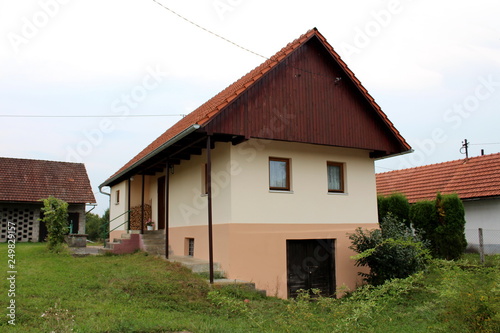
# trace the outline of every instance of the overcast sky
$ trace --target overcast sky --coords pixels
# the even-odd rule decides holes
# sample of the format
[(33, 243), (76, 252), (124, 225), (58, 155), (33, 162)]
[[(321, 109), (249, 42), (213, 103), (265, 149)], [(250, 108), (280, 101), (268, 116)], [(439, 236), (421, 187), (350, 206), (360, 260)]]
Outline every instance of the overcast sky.
[[(152, 0), (64, 0), (14, 1), (0, 0), (0, 156), (78, 162), (85, 162), (99, 205), (98, 214), (108, 207), (108, 198), (97, 191), (99, 185), (175, 122), (265, 60), (259, 56), (269, 57), (311, 28), (317, 27), (368, 90), (415, 151), (414, 154), (376, 161), (376, 171), (380, 172), (464, 158), (459, 151), (464, 138), (471, 142), (469, 154), (476, 157), (483, 148), (486, 154), (500, 152), (500, 2), (496, 0), (455, 1), (405, 0), (382, 1), (370, 0), (310, 0), (306, 1), (240, 0), (202, 0), (194, 1), (162, 0), (158, 2), (204, 28), (220, 35), (253, 52), (249, 52), (216, 37), (177, 16)], [(81, 115), (100, 116), (95, 118), (74, 118)], [(143, 117), (146, 115), (170, 115), (162, 117)], [(5, 116), (42, 116), (46, 118)], [(67, 118), (48, 118), (61, 115)]]

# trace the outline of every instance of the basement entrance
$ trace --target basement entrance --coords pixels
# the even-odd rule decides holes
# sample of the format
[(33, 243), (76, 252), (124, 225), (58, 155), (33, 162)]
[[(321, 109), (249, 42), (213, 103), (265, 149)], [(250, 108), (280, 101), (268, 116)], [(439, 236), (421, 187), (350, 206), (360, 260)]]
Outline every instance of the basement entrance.
[(309, 290), (314, 288), (320, 290), (322, 296), (332, 296), (335, 292), (335, 266), (334, 239), (309, 239), (307, 240), (286, 240), (287, 250), (287, 283), (288, 297), (292, 298), (297, 296), (297, 290), (302, 289)]

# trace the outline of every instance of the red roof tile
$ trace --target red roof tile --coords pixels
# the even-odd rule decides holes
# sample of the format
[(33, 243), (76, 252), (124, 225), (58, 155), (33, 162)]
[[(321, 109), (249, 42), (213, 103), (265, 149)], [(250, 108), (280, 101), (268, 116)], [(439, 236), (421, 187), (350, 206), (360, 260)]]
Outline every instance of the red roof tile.
[(95, 203), (96, 201), (90, 183), (84, 164), (78, 163), (74, 163), (14, 158), (0, 158), (0, 201), (17, 202), (35, 202), (51, 195), (69, 203)]
[(500, 196), (500, 153), (487, 155), (470, 158), (466, 161), (462, 159), (453, 161), (407, 169), (376, 174), (377, 190), (378, 194), (389, 195), (393, 193), (401, 193), (405, 194), (411, 203), (421, 200), (427, 200), (434, 199), (437, 192), (444, 194), (457, 193), (461, 199), (467, 199), (487, 197)]
[(318, 38), (328, 50), (332, 57), (336, 60), (363, 95), (379, 115), (384, 122), (406, 150), (412, 149), (383, 112), (380, 107), (361, 84), (354, 74), (341, 59), (324, 37), (323, 37), (315, 27), (287, 45), (273, 56), (229, 86), (176, 123), (121, 168), (102, 185), (106, 185), (129, 169), (143, 160), (147, 159), (148, 156), (170, 140), (193, 125), (200, 125), (202, 126), (215, 116), (231, 102), (240, 95), (261, 78), (264, 74), (272, 69), (282, 62), (287, 56), (314, 36)]

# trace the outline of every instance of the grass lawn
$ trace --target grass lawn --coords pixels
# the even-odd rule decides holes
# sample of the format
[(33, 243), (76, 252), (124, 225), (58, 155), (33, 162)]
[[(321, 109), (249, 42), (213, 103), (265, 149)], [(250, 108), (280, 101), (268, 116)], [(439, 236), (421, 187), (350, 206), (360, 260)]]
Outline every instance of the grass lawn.
[[(142, 253), (118, 256), (74, 257), (68, 254), (55, 254), (47, 252), (44, 244), (16, 244), (16, 265), (15, 298), (8, 296), (9, 280), (2, 278), (0, 303), (3, 313), (0, 323), (0, 332), (176, 332), (180, 331), (199, 332), (432, 332), (500, 332), (500, 256), (490, 257), (486, 267), (477, 265), (476, 258), (471, 256), (457, 263), (436, 261), (428, 271), (403, 280), (396, 280), (376, 288), (365, 288), (341, 299), (319, 298), (311, 302), (306, 295), (296, 300), (287, 301), (264, 297), (256, 293), (241, 289), (227, 287), (222, 289), (212, 290), (205, 280), (179, 265)], [(15, 326), (8, 323), (7, 313), (10, 299), (15, 299), (16, 311)], [(7, 244), (0, 244), (0, 252), (5, 264), (3, 276), (7, 278)]]

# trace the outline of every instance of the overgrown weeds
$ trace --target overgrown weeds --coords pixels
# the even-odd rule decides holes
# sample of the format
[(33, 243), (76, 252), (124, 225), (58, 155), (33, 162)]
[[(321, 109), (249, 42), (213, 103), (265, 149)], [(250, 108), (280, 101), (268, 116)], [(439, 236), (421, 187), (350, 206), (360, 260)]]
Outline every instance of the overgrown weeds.
[[(284, 300), (268, 297), (243, 286), (209, 287), (207, 281), (179, 265), (139, 253), (130, 255), (75, 258), (69, 255), (51, 253), (39, 244), (18, 244), (16, 250), (18, 262), (18, 278), (16, 282), (16, 326), (12, 327), (6, 320), (0, 321), (0, 331), (21, 332), (150, 332), (305, 332), (449, 332), (461, 333), (476, 332), (488, 333), (500, 331), (499, 304), (500, 280), (500, 256), (487, 257), (486, 265), (479, 265), (476, 256), (469, 255), (459, 261), (433, 260), (428, 269), (404, 279), (393, 279), (379, 286), (363, 286), (341, 298), (322, 297), (317, 290), (301, 292), (296, 299)], [(0, 299), (0, 307), (6, 309), (6, 297)], [(0, 249), (6, 257), (7, 246), (0, 243)], [(5, 278), (1, 285), (3, 291), (8, 289)]]

